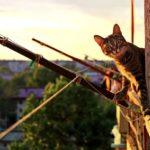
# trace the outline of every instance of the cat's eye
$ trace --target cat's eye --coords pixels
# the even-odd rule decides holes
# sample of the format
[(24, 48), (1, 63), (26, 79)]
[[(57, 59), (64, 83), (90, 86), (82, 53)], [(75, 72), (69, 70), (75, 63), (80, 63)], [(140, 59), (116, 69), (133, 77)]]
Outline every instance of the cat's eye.
[(111, 47), (109, 46), (106, 47), (107, 51), (111, 51)]

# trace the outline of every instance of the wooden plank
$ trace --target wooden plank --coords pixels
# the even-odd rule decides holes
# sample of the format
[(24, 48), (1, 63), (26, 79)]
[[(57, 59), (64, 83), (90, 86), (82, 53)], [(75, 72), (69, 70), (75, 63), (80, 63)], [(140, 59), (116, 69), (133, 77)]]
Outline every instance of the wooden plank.
[(121, 108), (118, 106), (116, 106), (116, 115), (119, 132), (122, 134), (120, 135), (126, 135), (128, 130), (128, 123), (124, 116), (123, 117), (122, 113), (126, 113), (126, 110), (122, 108)]

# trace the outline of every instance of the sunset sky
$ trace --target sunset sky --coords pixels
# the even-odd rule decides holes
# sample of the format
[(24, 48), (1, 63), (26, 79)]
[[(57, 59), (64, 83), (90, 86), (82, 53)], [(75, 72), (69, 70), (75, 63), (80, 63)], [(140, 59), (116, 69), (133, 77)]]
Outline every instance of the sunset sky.
[[(79, 58), (83, 59), (86, 54), (92, 57), (100, 60), (107, 59), (102, 53), (100, 49), (93, 39), (93, 34), (98, 34), (104, 37), (112, 33), (113, 24), (117, 23), (121, 26), (122, 32), (128, 42), (131, 40), (130, 31), (131, 33), (130, 26), (131, 22), (130, 11), (130, 0), (8, 0), (0, 0), (0, 18), (1, 22), (0, 29), (0, 34), (5, 36), (9, 38), (15, 42), (25, 47), (34, 52), (42, 55), (46, 58), (52, 60), (59, 59), (68, 59), (68, 58), (39, 45), (31, 40), (33, 37), (49, 44), (69, 54)], [(143, 0), (135, 0), (135, 43), (137, 46), (144, 47), (144, 4)], [(9, 49), (4, 47), (0, 45), (0, 59), (26, 59), (26, 58)]]

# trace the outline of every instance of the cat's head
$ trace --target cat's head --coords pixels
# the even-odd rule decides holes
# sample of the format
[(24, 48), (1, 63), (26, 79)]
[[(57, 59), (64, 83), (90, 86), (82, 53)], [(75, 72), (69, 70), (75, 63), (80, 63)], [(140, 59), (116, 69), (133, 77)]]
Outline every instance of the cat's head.
[(123, 36), (122, 35), (120, 28), (118, 24), (115, 24), (113, 28), (113, 33), (107, 37), (105, 38), (102, 37), (98, 35), (95, 35), (94, 38), (97, 43), (101, 48), (104, 54), (112, 58), (116, 58), (121, 56), (119, 55), (121, 55), (125, 52), (127, 44), (127, 43)]

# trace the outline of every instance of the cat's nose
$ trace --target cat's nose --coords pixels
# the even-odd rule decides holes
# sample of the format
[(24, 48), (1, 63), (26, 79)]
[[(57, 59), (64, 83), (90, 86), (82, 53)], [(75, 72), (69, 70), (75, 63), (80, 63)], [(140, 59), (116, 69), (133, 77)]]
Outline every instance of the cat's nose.
[(121, 50), (117, 49), (117, 53), (118, 52)]

